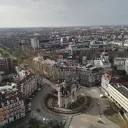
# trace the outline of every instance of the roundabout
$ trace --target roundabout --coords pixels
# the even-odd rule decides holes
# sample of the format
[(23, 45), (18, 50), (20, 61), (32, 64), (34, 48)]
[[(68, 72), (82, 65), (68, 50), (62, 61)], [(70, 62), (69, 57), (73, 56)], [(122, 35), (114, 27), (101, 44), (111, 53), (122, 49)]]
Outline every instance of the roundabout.
[(79, 95), (78, 99), (67, 106), (67, 108), (59, 107), (58, 103), (58, 99), (56, 93), (56, 91), (52, 91), (52, 92), (47, 94), (42, 100), (41, 102), (42, 106), (44, 106), (46, 110), (55, 114), (71, 115), (80, 113), (85, 112), (87, 111), (91, 104), (92, 99), (91, 98), (91, 97), (85, 94), (86, 95)]
[[(101, 99), (99, 97), (100, 93), (97, 88), (90, 89), (85, 87), (81, 87), (80, 91), (81, 95), (86, 97), (87, 98), (86, 103), (86, 105), (83, 105), (88, 107), (82, 108), (84, 109), (78, 112), (73, 113), (75, 114), (71, 114), (71, 112), (68, 112), (68, 114), (66, 114), (67, 112), (69, 108), (58, 108), (56, 109), (60, 111), (60, 113), (57, 112), (50, 109), (45, 104), (47, 100), (46, 99), (48, 95), (48, 94), (52, 94), (49, 92), (53, 92), (54, 90), (52, 87), (47, 86), (43, 87), (41, 91), (38, 92), (32, 100), (32, 111), (35, 111), (40, 118), (45, 118), (49, 120), (56, 120), (59, 122), (66, 122), (66, 126), (68, 127), (71, 126), (74, 128), (78, 128), (79, 126), (84, 127), (89, 127), (94, 123), (99, 126), (96, 127), (100, 128), (104, 128), (99, 124), (97, 122), (99, 118), (99, 114), (103, 111), (105, 107), (103, 107), (105, 103), (104, 104), (104, 100), (102, 104), (103, 105), (98, 106), (97, 103), (97, 102), (101, 103)], [(113, 127), (118, 128), (116, 125), (111, 122), (104, 117), (104, 114), (103, 116), (103, 120)], [(37, 108), (38, 108), (42, 111), (38, 112), (37, 112)], [(72, 110), (77, 109), (73, 107), (71, 108), (70, 109)], [(48, 101), (50, 100), (48, 97)], [(57, 102), (55, 102), (56, 104), (57, 106)], [(65, 109), (66, 111), (66, 113), (65, 114)], [(89, 121), (92, 120), (91, 122)]]

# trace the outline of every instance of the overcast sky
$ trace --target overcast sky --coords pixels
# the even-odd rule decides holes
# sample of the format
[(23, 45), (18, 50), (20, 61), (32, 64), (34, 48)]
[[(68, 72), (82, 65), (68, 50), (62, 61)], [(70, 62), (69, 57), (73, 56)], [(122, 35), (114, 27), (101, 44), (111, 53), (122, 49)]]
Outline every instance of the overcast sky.
[(56, 26), (89, 26), (94, 25), (92, 26), (103, 25), (128, 25), (128, 0), (0, 0), (0, 27), (25, 27)]

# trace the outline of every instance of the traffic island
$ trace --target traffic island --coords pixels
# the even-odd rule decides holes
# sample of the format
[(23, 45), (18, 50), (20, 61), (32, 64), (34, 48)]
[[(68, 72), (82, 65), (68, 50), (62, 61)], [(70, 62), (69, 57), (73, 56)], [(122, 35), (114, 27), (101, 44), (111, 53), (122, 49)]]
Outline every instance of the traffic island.
[(87, 111), (90, 106), (91, 102), (91, 97), (89, 96), (82, 96), (80, 95), (78, 99), (74, 102), (72, 104), (68, 105), (68, 108), (62, 108), (58, 107), (58, 100), (56, 96), (50, 93), (49, 94), (45, 96), (44, 101), (42, 101), (42, 105), (43, 103), (49, 112), (50, 111), (58, 114), (67, 114), (65, 115), (70, 114), (75, 114)]

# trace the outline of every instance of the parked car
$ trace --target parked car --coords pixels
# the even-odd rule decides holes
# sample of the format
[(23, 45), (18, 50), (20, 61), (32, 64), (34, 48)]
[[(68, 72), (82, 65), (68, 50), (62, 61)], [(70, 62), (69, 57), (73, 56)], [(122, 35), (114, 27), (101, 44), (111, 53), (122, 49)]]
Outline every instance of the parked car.
[(110, 108), (110, 105), (105, 105), (105, 108)]
[(100, 98), (103, 98), (105, 96), (102, 94), (100, 94)]
[(38, 88), (38, 91), (42, 90), (40, 89), (42, 88)]
[(32, 97), (29, 97), (30, 102), (32, 99)]
[(37, 110), (39, 113), (41, 111), (38, 107)]
[(100, 103), (98, 101), (97, 105), (100, 106)]

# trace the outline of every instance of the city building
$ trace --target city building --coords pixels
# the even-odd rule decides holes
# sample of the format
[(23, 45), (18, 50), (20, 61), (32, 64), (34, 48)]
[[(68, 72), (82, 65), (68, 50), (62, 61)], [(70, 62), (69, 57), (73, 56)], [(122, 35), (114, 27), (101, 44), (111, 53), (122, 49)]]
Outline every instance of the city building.
[(76, 101), (80, 95), (79, 88), (80, 90), (80, 86), (78, 82), (76, 81), (71, 82), (73, 83), (68, 83), (64, 82), (57, 86), (59, 87), (57, 88), (58, 94), (58, 106), (62, 108), (67, 108), (68, 106), (69, 105)]
[(125, 70), (125, 66), (126, 62), (125, 64), (126, 60), (127, 59), (128, 59), (127, 57), (115, 57), (114, 60), (114, 66), (116, 66), (117, 70)]
[(18, 64), (18, 60), (16, 58), (12, 57), (13, 58), (6, 58), (8, 67), (8, 70), (12, 70), (11, 71), (15, 70), (15, 66), (19, 65)]
[(7, 71), (8, 69), (8, 65), (6, 59), (2, 57), (0, 57), (0, 71)]
[(30, 72), (26, 72), (25, 78), (24, 78), (18, 82), (18, 86), (19, 90), (23, 93), (24, 97), (27, 98), (36, 90), (37, 90), (37, 80), (36, 76), (32, 73)]
[(39, 49), (40, 47), (39, 40), (35, 38), (31, 38), (31, 47), (35, 50)]
[(11, 81), (15, 82), (19, 81), (19, 76), (17, 74), (11, 73), (6, 73), (1, 71), (0, 74), (0, 83), (4, 82), (5, 81), (11, 80)]
[(128, 83), (128, 76), (126, 76), (119, 78), (113, 78), (111, 73), (107, 73), (103, 75), (102, 78), (101, 83), (101, 87), (105, 90), (105, 94), (109, 96), (115, 103), (124, 114), (124, 115), (128, 120), (128, 85), (127, 87)]
[(106, 69), (111, 69), (111, 63), (109, 61), (109, 57), (107, 53), (105, 52), (99, 52), (101, 53), (97, 53), (93, 54), (95, 53), (88, 55), (90, 56), (86, 57), (87, 58), (82, 60), (84, 65), (86, 64), (90, 64), (96, 66), (94, 67), (101, 68), (99, 67)]
[(16, 71), (19, 77), (18, 86), (19, 90), (23, 93), (25, 98), (28, 98), (36, 89), (37, 91), (37, 79), (36, 75), (31, 72), (32, 71), (26, 70), (18, 66), (17, 68), (16, 66)]
[(19, 79), (20, 80), (21, 80), (25, 78), (26, 77), (26, 73), (27, 71), (23, 68), (19, 67), (21, 66), (17, 66), (15, 67), (16, 71), (17, 75), (18, 73)]
[(89, 45), (89, 44), (80, 43), (78, 44), (70, 43), (68, 47), (67, 48), (68, 51), (70, 55), (81, 55), (85, 53), (90, 50)]
[(100, 56), (98, 57), (100, 58), (95, 58), (94, 61), (94, 66), (97, 67), (107, 68), (111, 68), (111, 63), (109, 61), (109, 57), (107, 53), (106, 52), (102, 52)]
[(62, 37), (60, 40), (61, 44), (68, 43), (68, 39), (66, 37)]
[(128, 73), (128, 59), (126, 59), (125, 64), (125, 69), (127, 75)]
[(80, 80), (80, 84), (84, 84), (86, 87), (86, 85), (89, 86), (95, 85), (99, 83), (100, 83), (100, 79), (102, 74), (102, 68), (93, 66), (91, 65), (90, 64), (82, 67), (83, 66), (79, 66), (78, 62), (77, 64), (73, 63), (69, 63), (71, 62), (65, 59), (62, 60), (64, 61), (60, 61), (56, 62), (52, 60), (48, 59), (45, 60), (41, 57), (37, 57), (33, 59), (34, 63), (34, 68), (37, 70), (49, 79), (53, 81), (58, 81), (63, 82), (64, 80), (68, 81), (72, 80), (73, 75), (74, 76), (78, 76)]
[(104, 48), (106, 47), (104, 46), (107, 46), (106, 42), (94, 40), (90, 42), (90, 48), (101, 48), (99, 47)]
[(78, 55), (76, 56), (80, 55), (78, 56), (86, 55), (90, 55), (90, 53), (93, 53), (106, 51), (107, 52), (112, 51), (112, 47), (109, 46), (106, 42), (100, 41), (92, 41), (90, 42), (89, 40), (88, 42), (76, 43), (70, 43), (67, 48), (67, 52), (68, 51), (70, 55), (74, 56)]
[(98, 85), (101, 81), (101, 77), (103, 72), (103, 69), (102, 68), (98, 68), (91, 65), (91, 64), (87, 64), (89, 65), (84, 66), (81, 68), (80, 68), (78, 72), (81, 85), (87, 86), (91, 87), (90, 86)]
[(17, 67), (18, 63), (18, 62), (16, 58), (4, 58), (0, 57), (0, 71), (4, 71), (5, 72), (10, 71), (14, 71), (16, 65)]
[(13, 83), (9, 83), (11, 84), (5, 85), (0, 87), (0, 126), (4, 126), (4, 125), (14, 121), (21, 118), (25, 116), (25, 107), (22, 93), (17, 89), (17, 84)]

